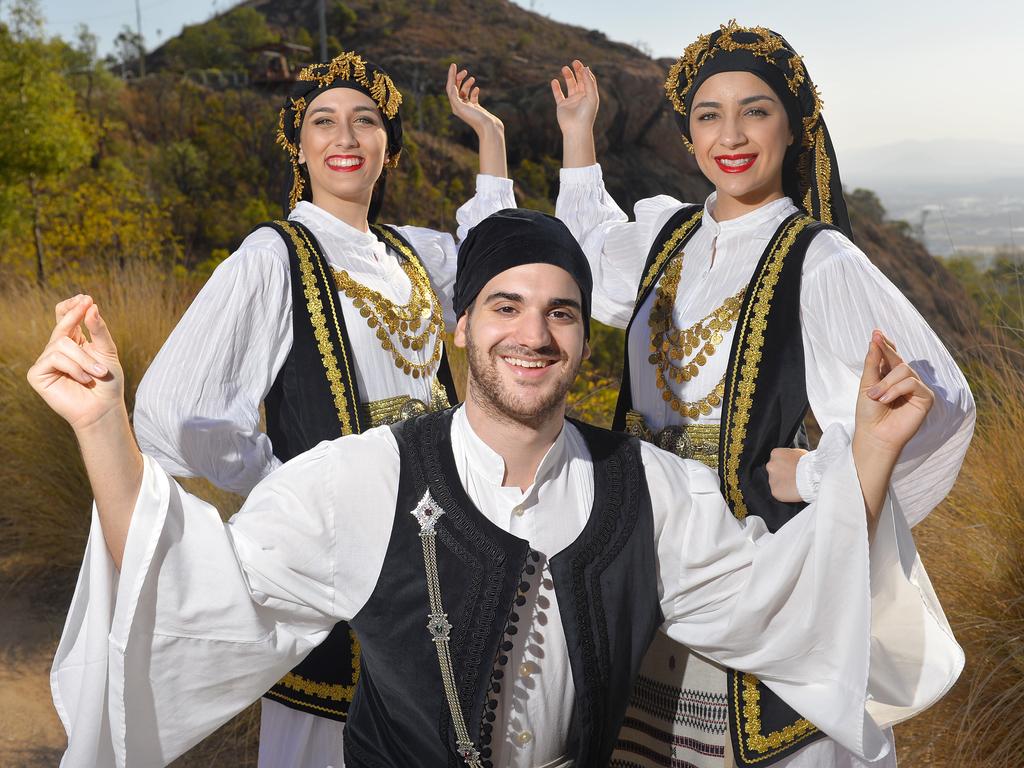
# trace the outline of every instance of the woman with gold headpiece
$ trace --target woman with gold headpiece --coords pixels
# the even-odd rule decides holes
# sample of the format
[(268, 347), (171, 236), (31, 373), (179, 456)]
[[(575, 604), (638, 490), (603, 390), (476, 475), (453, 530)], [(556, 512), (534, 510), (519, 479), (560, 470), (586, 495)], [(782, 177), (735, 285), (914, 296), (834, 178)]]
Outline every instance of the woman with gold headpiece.
[[(399, 166), (403, 143), (400, 92), (385, 71), (351, 51), (301, 71), (281, 111), (277, 139), (287, 153), (292, 175), (288, 219), (258, 226), (213, 274), (153, 362), (138, 390), (134, 420), (140, 446), (173, 475), (203, 477), (232, 492), (246, 494), (277, 466), (318, 443), (456, 402), (442, 342), (446, 321), (452, 321), (451, 293), (456, 271), (457, 241), (449, 234), (416, 227), (377, 225), (387, 172)], [(341, 732), (359, 673), (358, 641), (344, 623), (263, 698), (259, 764), (269, 768), (342, 766)], [(489, 213), (516, 205), (507, 172), (502, 122), (481, 106), (473, 77), (451, 65), (446, 88), (454, 114), (472, 127), (480, 140), (480, 167), (476, 195), (457, 212), (459, 238)], [(260, 432), (260, 403), (265, 405), (266, 433)]]
[[(757, 514), (774, 532), (817, 495), (818, 482), (834, 454), (839, 424), (850, 424), (862, 365), (858, 342), (878, 328), (890, 329), (895, 345), (938, 396), (922, 430), (902, 452), (889, 495), (909, 526), (919, 521), (946, 495), (955, 479), (973, 431), (974, 403), (965, 379), (940, 341), (913, 307), (854, 244), (834, 154), (816, 90), (801, 59), (780, 35), (762, 27), (744, 28), (733, 22), (691, 44), (671, 68), (665, 85), (686, 145), (715, 190), (702, 205), (687, 205), (665, 195), (637, 202), (632, 222), (606, 192), (595, 154), (593, 128), (599, 101), (596, 77), (579, 60), (564, 68), (565, 92), (557, 79), (551, 83), (564, 140), (564, 164), (556, 210), (583, 246), (594, 271), (593, 318), (627, 331), (626, 356), (614, 425), (676, 453), (716, 468), (724, 495), (737, 518)], [(795, 713), (753, 676), (717, 667), (660, 635), (647, 655), (612, 765), (653, 766), (676, 762), (701, 768), (726, 765), (853, 766), (860, 763), (813, 727), (814, 712)], [(815, 452), (792, 447), (809, 406), (824, 432)]]

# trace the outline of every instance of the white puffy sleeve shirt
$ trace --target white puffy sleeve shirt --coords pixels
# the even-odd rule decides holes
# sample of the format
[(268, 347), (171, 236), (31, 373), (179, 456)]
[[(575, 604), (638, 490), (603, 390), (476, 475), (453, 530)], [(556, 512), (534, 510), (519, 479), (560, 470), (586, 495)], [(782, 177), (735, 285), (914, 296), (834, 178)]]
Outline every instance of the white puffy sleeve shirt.
[[(957, 476), (973, 432), (976, 408), (967, 382), (945, 347), (907, 298), (841, 233), (829, 230), (813, 238), (803, 264), (800, 314), (807, 394), (811, 410), (826, 436), (834, 423), (852, 430), (856, 397), (865, 354), (873, 329), (882, 329), (935, 394), (937, 399), (922, 428), (904, 450), (892, 478), (892, 499), (912, 526), (921, 520), (947, 495)], [(583, 247), (594, 274), (593, 317), (614, 327), (625, 328), (631, 318), (644, 263), (657, 234), (683, 203), (665, 195), (638, 201), (632, 222), (605, 190), (600, 165), (562, 170), (556, 215), (563, 220)], [(707, 200), (701, 227), (687, 245), (673, 315), (677, 327), (690, 327), (749, 282), (761, 254), (782, 221), (798, 209), (785, 197), (732, 221), (714, 221), (714, 194)], [(639, 311), (629, 339), (633, 404), (654, 430), (681, 421), (659, 394), (652, 365), (647, 362), (650, 331), (647, 322), (655, 296), (653, 291)], [(668, 383), (680, 399), (694, 402), (712, 390), (725, 371), (733, 333), (730, 329), (718, 351), (689, 383)], [(824, 436), (817, 449), (800, 459), (796, 483), (803, 499), (814, 500), (826, 466), (841, 449)], [(699, 421), (719, 421), (720, 405)]]
[[(252, 232), (235, 252), (217, 267), (151, 364), (137, 391), (133, 422), (141, 448), (175, 477), (204, 477), (223, 489), (244, 495), (280, 463), (273, 453), (270, 439), (259, 429), (259, 408), (292, 348), (292, 323), (289, 261), (286, 244), (276, 232), (266, 227)], [(358, 231), (313, 204), (301, 201), (288, 217), (308, 226), (318, 239), (332, 268), (346, 270), (355, 280), (397, 303), (407, 302), (412, 288), (395, 255), (371, 233)], [(423, 261), (444, 310), (446, 323), (453, 324), (452, 296), (457, 260), (457, 245), (481, 219), (500, 209), (515, 206), (512, 179), (478, 175), (476, 195), (457, 211), (457, 236), (419, 227), (398, 227)], [(340, 295), (340, 302), (355, 354), (355, 373), (362, 397), (371, 401), (405, 394), (430, 402), (430, 379), (413, 379), (398, 369), (347, 297)], [(403, 353), (417, 363), (426, 362), (433, 350), (433, 343)]]
[[(107, 552), (95, 512), (85, 559), (51, 674), (54, 703), (70, 739), (63, 768), (164, 765), (258, 697), (323, 638), (335, 621), (354, 617), (368, 600), (381, 573), (392, 527), (399, 480), (399, 451), (389, 428), (380, 428), (320, 445), (287, 464), (253, 490), (241, 511), (225, 525), (213, 507), (187, 494), (148, 457), (119, 574)], [(873, 543), (868, 545), (864, 508), (847, 436), (837, 427), (844, 448), (825, 471), (818, 499), (776, 535), (768, 534), (757, 517), (743, 527), (729, 514), (710, 469), (642, 445), (655, 525), (659, 597), (668, 635), (722, 662), (752, 671), (849, 751), (872, 760), (889, 749), (880, 728), (911, 716), (939, 698), (955, 680), (964, 660), (928, 582), (905, 523), (887, 505)], [(510, 654), (516, 660), (499, 706), (493, 760), (498, 768), (531, 768), (565, 759), (575, 696), (556, 595), (548, 581), (547, 558), (575, 539), (586, 524), (594, 494), (592, 460), (579, 432), (567, 423), (527, 490), (501, 487), (502, 460), (473, 433), (459, 409), (453, 422), (452, 445), (460, 481), (479, 510), (495, 524), (527, 540), (545, 557)], [(426, 630), (407, 642), (432, 642)]]

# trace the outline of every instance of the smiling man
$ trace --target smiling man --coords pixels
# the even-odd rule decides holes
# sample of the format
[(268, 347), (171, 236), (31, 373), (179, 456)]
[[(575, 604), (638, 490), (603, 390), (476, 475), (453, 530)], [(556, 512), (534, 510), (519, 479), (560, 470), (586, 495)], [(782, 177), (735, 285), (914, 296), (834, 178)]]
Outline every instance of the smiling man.
[(266, 478), (227, 525), (212, 507), (188, 495), (135, 447), (123, 402), (123, 379), (112, 339), (88, 296), (71, 300), (29, 379), (45, 400), (75, 428), (96, 497), (93, 531), (53, 673), (55, 703), (70, 733), (63, 766), (166, 764), (254, 699), (341, 620), (349, 621), (361, 639), (362, 669), (346, 728), (345, 766), (598, 767), (607, 765), (641, 658), (658, 629), (714, 658), (763, 677), (785, 701), (816, 717), (816, 724), (857, 754), (874, 760), (889, 748), (878, 726), (911, 716), (937, 699), (955, 680), (963, 661), (906, 533), (885, 497), (891, 467), (930, 407), (933, 394), (877, 335), (870, 341), (853, 439), (824, 477), (817, 501), (774, 535), (755, 517), (741, 525), (730, 515), (711, 470), (628, 437), (565, 420), (566, 394), (588, 349), (591, 276), (582, 251), (562, 224), (547, 215), (511, 208), (482, 220), (461, 246), (455, 292), (456, 343), (470, 352), (466, 405), (321, 444)]

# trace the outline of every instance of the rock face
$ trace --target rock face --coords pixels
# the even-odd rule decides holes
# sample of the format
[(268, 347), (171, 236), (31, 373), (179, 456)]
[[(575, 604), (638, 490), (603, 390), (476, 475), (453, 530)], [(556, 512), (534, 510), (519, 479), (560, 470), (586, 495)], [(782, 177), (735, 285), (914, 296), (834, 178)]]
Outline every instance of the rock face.
[[(671, 60), (653, 60), (632, 46), (610, 41), (601, 33), (556, 22), (503, 0), (345, 0), (349, 22), (327, 30), (344, 48), (357, 50), (386, 67), (403, 91), (415, 97), (441, 95), (449, 61), (470, 67), (484, 92), (484, 103), (504, 120), (511, 168), (525, 160), (557, 167), (562, 148), (549, 83), (572, 58), (579, 58), (592, 68), (600, 83), (602, 103), (596, 128), (598, 154), (610, 193), (627, 212), (638, 199), (664, 193), (685, 201), (702, 201), (711, 189), (683, 145), (662, 86)], [(887, 276), (902, 289), (952, 349), (962, 352), (978, 345), (978, 311), (954, 277), (898, 226), (883, 221), (879, 209), (850, 203), (858, 243)], [(302, 28), (317, 33), (317, 0), (250, 0), (244, 4), (262, 13), (271, 25), (289, 35)], [(455, 133), (451, 139), (470, 148), (475, 145), (472, 135)], [(337, 19), (336, 3), (328, 2), (328, 20)]]
[[(449, 61), (469, 67), (478, 78), (487, 106), (505, 122), (511, 164), (548, 156), (561, 158), (561, 142), (549, 83), (572, 58), (580, 58), (596, 72), (601, 88), (602, 102), (596, 129), (599, 156), (605, 169), (610, 192), (624, 205), (661, 192), (685, 199), (703, 199), (709, 188), (681, 141), (663, 87), (669, 61), (655, 61), (629, 45), (609, 41), (603, 34), (555, 22), (503, 0), (436, 0), (432, 2), (386, 2), (379, 0), (347, 0), (346, 5), (357, 17), (347, 34), (336, 36), (344, 47), (355, 49), (384, 65), (403, 91), (418, 94), (441, 94)], [(263, 13), (271, 24), (286, 31), (300, 26), (316, 31), (316, 0), (287, 3), (276, 0), (253, 0), (245, 4)]]

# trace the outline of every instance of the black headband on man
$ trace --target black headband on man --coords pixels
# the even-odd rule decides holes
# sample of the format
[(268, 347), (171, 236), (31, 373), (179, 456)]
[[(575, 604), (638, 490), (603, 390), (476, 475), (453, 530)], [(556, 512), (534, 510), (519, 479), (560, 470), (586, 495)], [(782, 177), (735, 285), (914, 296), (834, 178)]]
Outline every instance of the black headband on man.
[(533, 210), (516, 208), (501, 210), (485, 218), (471, 230), (459, 249), (453, 303), (456, 317), (460, 317), (472, 304), (483, 287), (498, 274), (518, 266), (536, 263), (552, 264), (567, 271), (579, 286), (585, 335), (589, 339), (590, 327), (589, 322), (593, 282), (590, 267), (580, 245), (561, 221), (552, 216)]

